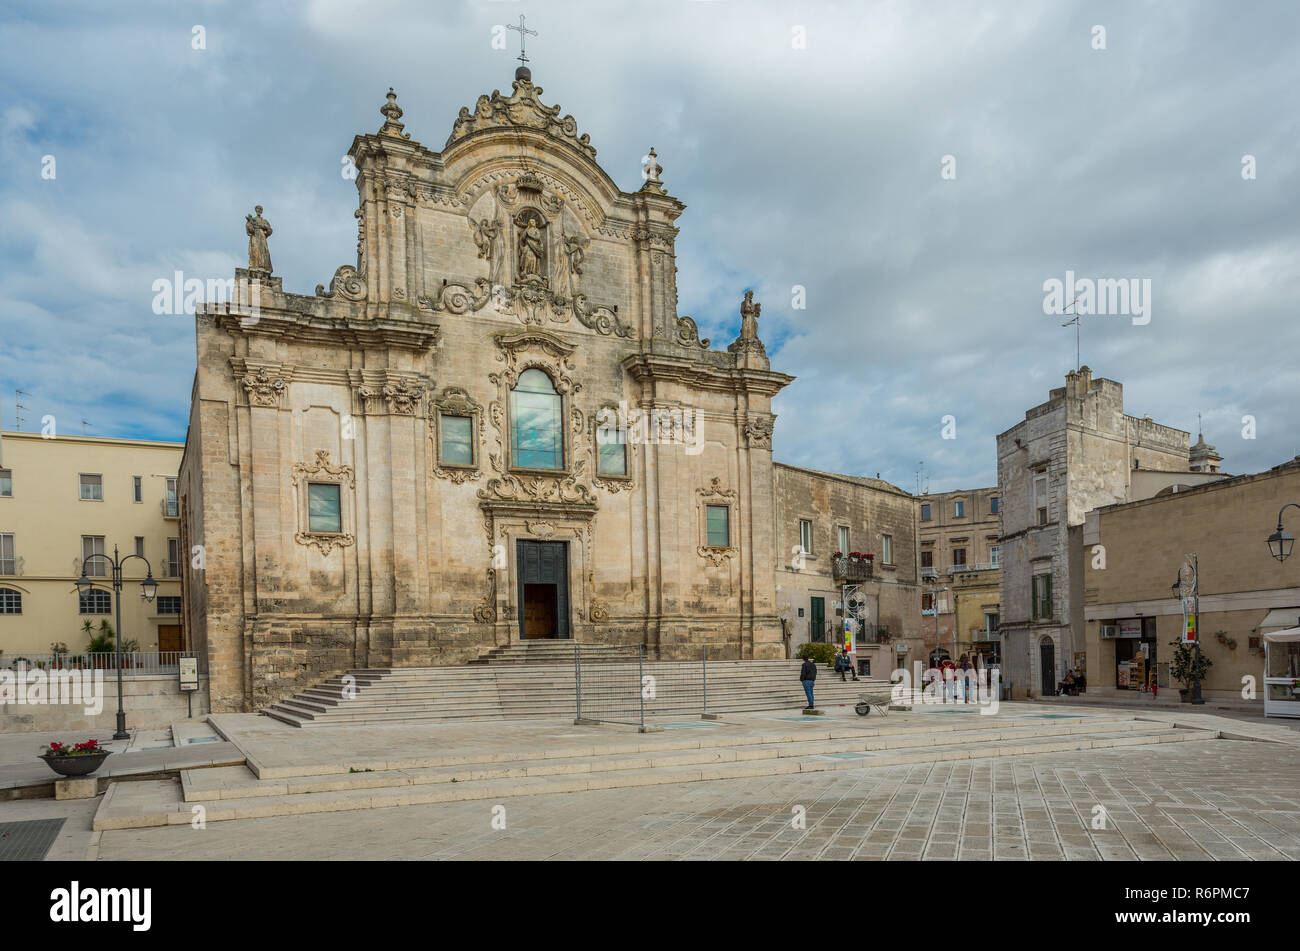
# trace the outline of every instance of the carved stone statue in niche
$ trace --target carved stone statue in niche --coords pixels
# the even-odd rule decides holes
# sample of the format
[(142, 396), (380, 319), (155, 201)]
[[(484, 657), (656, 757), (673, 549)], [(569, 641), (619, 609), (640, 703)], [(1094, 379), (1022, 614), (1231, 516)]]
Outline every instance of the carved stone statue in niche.
[(489, 265), (489, 282), (494, 286), (502, 283), (503, 260), (502, 249), (501, 226), (498, 221), (486, 218), (477, 222), (471, 217), (470, 221), (474, 231), (474, 238), (479, 250), (479, 257), (487, 260)]
[(539, 220), (539, 213), (524, 210), (516, 219), (518, 229), (517, 252), (517, 275), (520, 283), (546, 283), (546, 258), (545, 219)]

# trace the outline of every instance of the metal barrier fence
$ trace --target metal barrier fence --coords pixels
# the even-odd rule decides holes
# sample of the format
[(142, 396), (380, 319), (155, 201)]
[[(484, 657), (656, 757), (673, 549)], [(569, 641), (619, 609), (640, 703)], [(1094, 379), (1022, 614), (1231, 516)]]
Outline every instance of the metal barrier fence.
[(204, 656), (191, 651), (168, 651), (163, 652), (113, 652), (42, 654), (19, 653), (14, 655), (0, 654), (0, 669), (16, 670), (21, 663), (26, 669), (59, 670), (117, 670), (120, 665), (124, 675), (147, 675), (178, 674), (180, 657), (199, 657), (199, 672), (206, 672), (206, 660)]
[(576, 723), (617, 723), (637, 726), (642, 733), (647, 731), (647, 720), (658, 717), (685, 716), (702, 717), (708, 713), (707, 648), (701, 648), (698, 659), (667, 661), (648, 661), (643, 645), (624, 647), (575, 644)]

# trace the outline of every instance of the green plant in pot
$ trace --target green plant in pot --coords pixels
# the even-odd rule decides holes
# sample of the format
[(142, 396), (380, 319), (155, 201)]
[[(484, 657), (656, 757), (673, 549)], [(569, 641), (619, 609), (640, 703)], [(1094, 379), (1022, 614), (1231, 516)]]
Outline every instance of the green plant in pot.
[(1179, 691), (1180, 698), (1186, 701), (1189, 696), (1192, 683), (1198, 680), (1203, 684), (1208, 670), (1214, 662), (1201, 650), (1198, 665), (1196, 653), (1192, 646), (1180, 640), (1169, 641), (1174, 650), (1170, 666), (1170, 676), (1182, 685)]

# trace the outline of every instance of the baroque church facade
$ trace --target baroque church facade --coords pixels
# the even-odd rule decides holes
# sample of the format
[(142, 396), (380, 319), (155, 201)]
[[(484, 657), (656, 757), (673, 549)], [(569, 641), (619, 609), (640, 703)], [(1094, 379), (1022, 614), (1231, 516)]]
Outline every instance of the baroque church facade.
[(357, 257), (311, 296), (285, 292), (272, 271), (263, 211), (247, 217), (251, 266), (238, 270), (236, 300), (203, 305), (197, 315), (197, 369), (180, 484), (183, 544), (195, 554), (185, 582), (187, 644), (207, 657), (212, 710), (253, 709), (286, 697), (323, 676), (352, 668), (465, 663), (495, 647), (537, 637), (567, 637), (591, 644), (643, 644), (652, 659), (695, 657), (774, 658), (786, 656), (774, 578), (788, 541), (777, 538), (770, 400), (794, 378), (772, 370), (758, 334), (759, 305), (745, 294), (740, 337), (725, 350), (714, 350), (677, 306), (674, 223), (686, 206), (666, 192), (653, 150), (639, 190), (620, 191), (571, 117), (546, 104), (523, 66), (508, 96), (496, 91), (461, 111), (441, 152), (411, 139), (391, 89), (378, 133), (356, 136), (348, 153), (357, 170)]

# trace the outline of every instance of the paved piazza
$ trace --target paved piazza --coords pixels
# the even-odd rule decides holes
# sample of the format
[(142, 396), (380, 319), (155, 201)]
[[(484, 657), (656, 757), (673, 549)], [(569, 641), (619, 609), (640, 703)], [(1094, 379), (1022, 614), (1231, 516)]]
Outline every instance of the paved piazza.
[[(608, 859), (789, 859), (1158, 860), (1181, 859), (1283, 860), (1300, 858), (1300, 747), (1247, 740), (1207, 740), (1147, 747), (717, 781), (372, 810), (219, 822), (197, 831), (186, 826), (102, 832), (97, 851), (102, 860), (165, 859)], [(505, 829), (493, 829), (493, 806), (505, 806)], [(1107, 829), (1092, 829), (1097, 805), (1107, 811)], [(806, 809), (806, 830), (792, 828), (797, 806)]]

